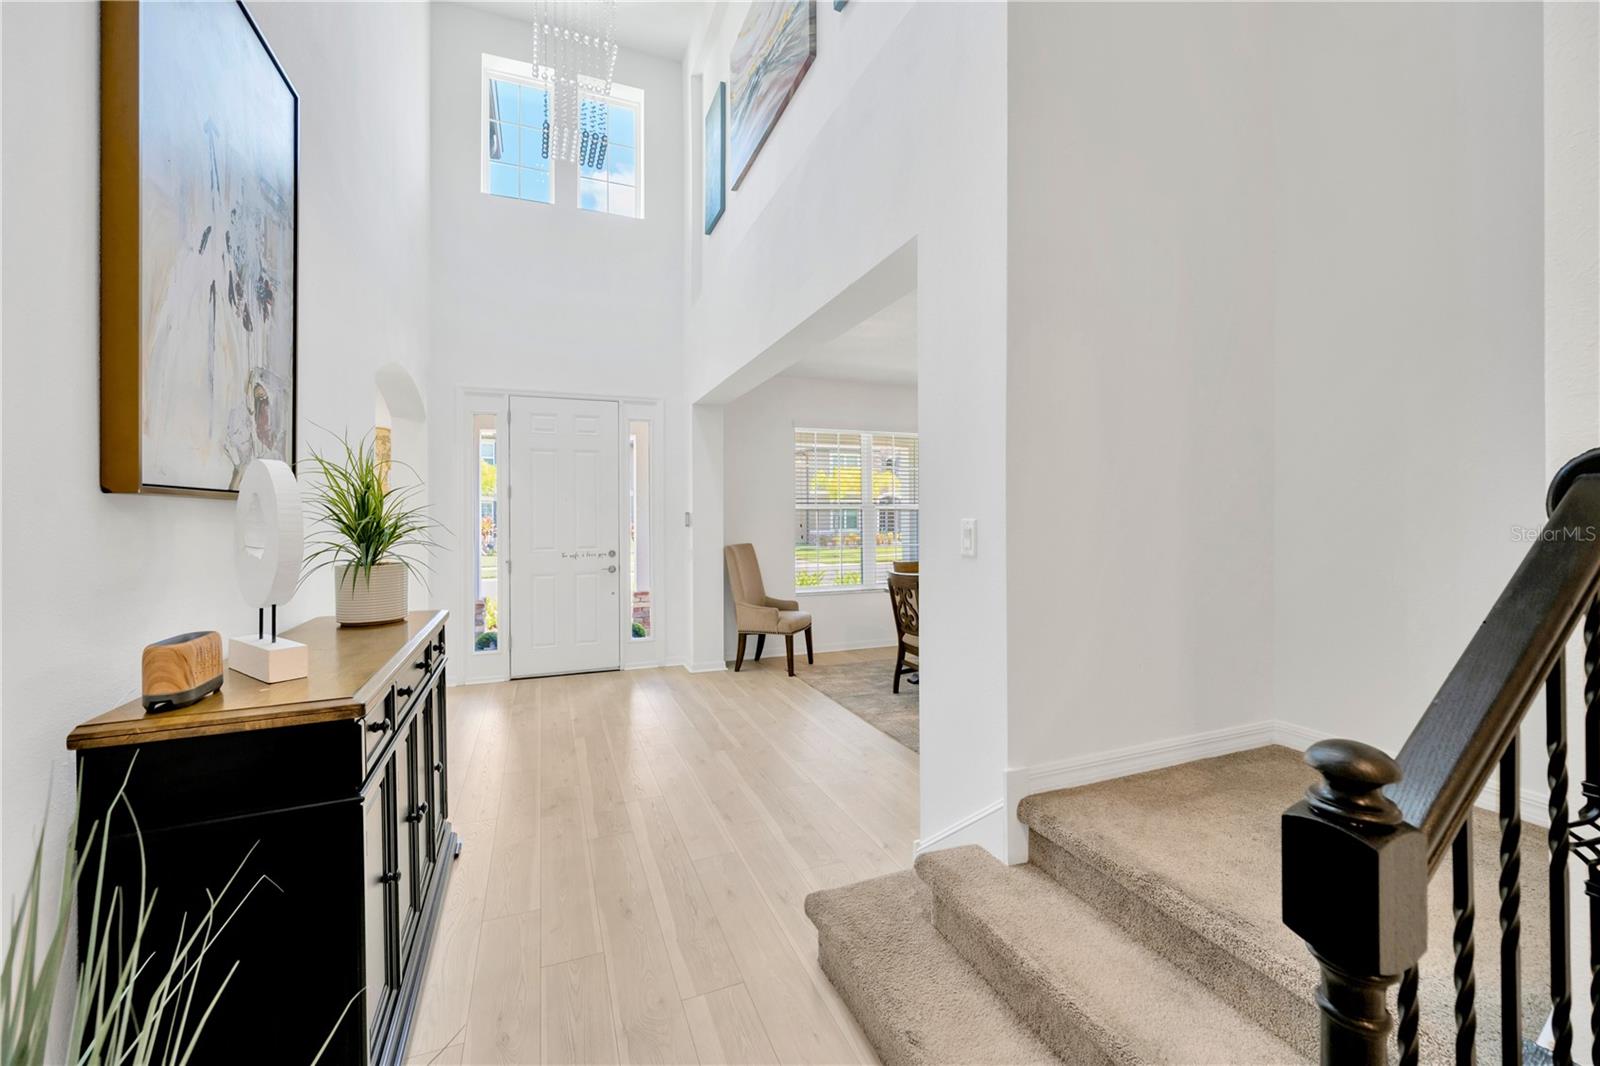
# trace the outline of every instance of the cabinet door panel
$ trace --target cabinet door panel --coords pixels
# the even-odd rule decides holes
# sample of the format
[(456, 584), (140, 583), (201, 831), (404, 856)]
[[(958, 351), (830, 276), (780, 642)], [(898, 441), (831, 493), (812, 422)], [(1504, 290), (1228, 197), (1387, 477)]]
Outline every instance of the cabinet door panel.
[[(449, 789), (448, 785), (449, 745), (448, 717), (446, 708), (447, 698), (447, 665), (441, 663), (437, 676), (434, 693), (434, 713), (436, 748), (433, 770), (436, 776), (435, 785), (438, 818), (441, 824), (449, 818)], [(441, 631), (437, 644), (439, 654), (443, 654), (443, 632)]]
[(416, 784), (417, 720), (414, 716), (397, 741), (394, 751), (394, 771), (398, 782), (396, 792), (395, 832), (398, 846), (398, 860), (396, 866), (400, 874), (397, 893), (403, 957), (409, 952), (420, 910), (420, 892), (416, 809), (420, 801)]
[(391, 824), (391, 776), (385, 771), (373, 785), (364, 802), (362, 819), (364, 843), (363, 892), (365, 938), (364, 949), (366, 1017), (368, 1038), (375, 1038), (396, 983), (397, 965), (394, 935), (393, 883), (390, 874), (393, 863), (388, 831)]
[(423, 879), (426, 883), (438, 858), (439, 834), (441, 823), (435, 766), (439, 760), (436, 731), (435, 693), (431, 691), (425, 696), (421, 714), (422, 754), (420, 761), (420, 777), (424, 783), (423, 794), (425, 815), (420, 824), (424, 840), (423, 855), (426, 866)]

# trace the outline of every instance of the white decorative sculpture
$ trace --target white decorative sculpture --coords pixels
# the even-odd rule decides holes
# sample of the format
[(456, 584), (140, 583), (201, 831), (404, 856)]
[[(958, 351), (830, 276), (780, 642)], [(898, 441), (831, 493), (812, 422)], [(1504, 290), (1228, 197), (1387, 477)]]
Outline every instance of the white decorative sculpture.
[[(241, 589), (247, 601), (258, 608), (258, 632), (255, 637), (237, 637), (230, 640), (230, 668), (269, 683), (304, 677), (308, 675), (308, 654), (305, 644), (277, 637), (277, 606), (292, 597), (298, 583), (304, 549), (303, 518), (299, 487), (289, 466), (280, 460), (258, 459), (248, 464), (240, 482), (235, 525), (236, 569)], [(269, 609), (271, 616), (270, 635), (266, 621)]]

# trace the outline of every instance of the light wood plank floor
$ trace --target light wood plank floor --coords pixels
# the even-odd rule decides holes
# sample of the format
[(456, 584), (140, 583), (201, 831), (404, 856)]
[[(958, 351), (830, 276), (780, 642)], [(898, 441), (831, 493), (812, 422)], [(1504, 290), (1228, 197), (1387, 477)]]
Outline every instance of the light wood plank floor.
[[(667, 669), (532, 680), (450, 689), (451, 817), (464, 841), (430, 959), (408, 1061), (416, 1063), (875, 1063), (871, 1048), (817, 965), (815, 932), (802, 911), (807, 892), (907, 867), (917, 830), (918, 757), (799, 680), (785, 677), (781, 644), (777, 654), (734, 674), (696, 674)], [(818, 663), (883, 658), (888, 685), (892, 651), (819, 654)]]

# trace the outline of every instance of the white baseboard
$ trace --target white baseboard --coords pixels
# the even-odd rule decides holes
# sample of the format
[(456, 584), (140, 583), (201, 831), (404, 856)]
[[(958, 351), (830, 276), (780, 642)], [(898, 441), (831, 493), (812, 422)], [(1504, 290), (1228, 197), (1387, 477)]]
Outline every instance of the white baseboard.
[[(1263, 721), (1146, 743), (1033, 766), (1007, 769), (1005, 780), (1005, 860), (1013, 865), (1027, 861), (1027, 830), (1015, 816), (1019, 802), (1029, 794), (1080, 786), (1276, 743), (1301, 751), (1331, 735), (1280, 719)], [(1548, 826), (1547, 794), (1540, 789), (1522, 789), (1520, 806), (1523, 822), (1535, 826)], [(1497, 810), (1499, 789), (1491, 782), (1477, 800), (1477, 806)], [(956, 826), (928, 842), (935, 843), (962, 826)]]
[(1006, 817), (1006, 801), (1003, 797), (926, 838), (918, 839), (914, 844), (913, 857), (936, 847), (951, 847), (969, 843), (979, 843), (993, 850), (1002, 835), (1000, 822)]
[[(1549, 826), (1548, 801), (1548, 792), (1539, 788), (1525, 788), (1520, 791), (1520, 811), (1523, 822), (1531, 825), (1545, 827)], [(1281, 721), (1276, 723), (1279, 729), (1279, 743), (1302, 750), (1321, 740), (1330, 738), (1332, 734)], [(1499, 803), (1499, 788), (1496, 780), (1491, 780), (1485, 787), (1476, 801), (1475, 806), (1497, 812)]]
[[(880, 650), (894, 651), (897, 646), (893, 643), (885, 644), (876, 640), (862, 642), (816, 643), (813, 650), (815, 654), (865, 650)], [(803, 653), (803, 644), (797, 639), (796, 646), (797, 657)], [(747, 661), (753, 657), (754, 649), (753, 643), (747, 650)], [(774, 635), (778, 643), (777, 650), (781, 656), (783, 650), (780, 638)], [(773, 650), (769, 645), (763, 659), (771, 657)], [(733, 661), (735, 649), (729, 649), (729, 661)]]
[(1330, 735), (1297, 724), (1275, 719), (1272, 723), (1276, 737), (1275, 743), (1303, 751), (1313, 744), (1325, 739), (1329, 739)]
[[(1520, 790), (1520, 813), (1524, 823), (1542, 827), (1549, 827), (1548, 792), (1538, 789), (1525, 789)], [(1493, 811), (1498, 811), (1499, 803), (1499, 789), (1497, 784), (1492, 782), (1486, 786), (1476, 802), (1476, 806)], [(1569, 797), (1569, 818), (1575, 807), (1570, 806), (1572, 802)]]
[(1276, 743), (1299, 747), (1298, 739), (1279, 727), (1284, 724), (1269, 720), (1135, 745), (1008, 771), (1008, 776), (1020, 777), (1021, 796), (1093, 783)]
[(691, 663), (686, 665), (685, 669), (691, 673), (723, 672), (727, 670), (726, 662), (720, 659), (711, 662)]
[(893, 642), (886, 644), (879, 640), (867, 640), (869, 641), (852, 642), (826, 643), (818, 642), (815, 647), (815, 652), (819, 654), (833, 652), (883, 649), (893, 651), (898, 646)]

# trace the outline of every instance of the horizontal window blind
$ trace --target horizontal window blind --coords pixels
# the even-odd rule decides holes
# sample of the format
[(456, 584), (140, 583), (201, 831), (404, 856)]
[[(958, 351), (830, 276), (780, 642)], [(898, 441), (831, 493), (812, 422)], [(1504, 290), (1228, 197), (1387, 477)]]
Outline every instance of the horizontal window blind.
[(794, 447), (794, 486), (795, 512), (794, 543), (795, 586), (798, 591), (884, 585), (895, 561), (918, 559), (920, 486), (918, 468), (918, 435), (796, 428)]

